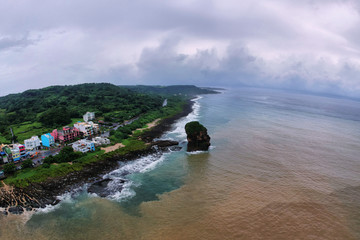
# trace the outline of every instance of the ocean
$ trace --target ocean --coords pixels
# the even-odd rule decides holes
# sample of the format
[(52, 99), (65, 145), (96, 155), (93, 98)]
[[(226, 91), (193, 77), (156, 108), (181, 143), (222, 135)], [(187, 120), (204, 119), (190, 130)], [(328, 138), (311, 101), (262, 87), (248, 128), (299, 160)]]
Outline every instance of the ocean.
[[(360, 102), (349, 99), (310, 95), (276, 90), (249, 88), (223, 90), (222, 94), (203, 95), (195, 99), (194, 111), (176, 123), (173, 129), (161, 138), (178, 140), (183, 149), (179, 151), (147, 156), (122, 165), (114, 171), (104, 176), (113, 179), (110, 186), (111, 194), (107, 199), (86, 193), (86, 186), (75, 193), (69, 193), (61, 196), (62, 202), (54, 207), (49, 207), (32, 215), (12, 216), (0, 216), (0, 239), (188, 239), (360, 239)], [(197, 119), (207, 128), (211, 139), (211, 149), (207, 152), (186, 153), (186, 139), (184, 124)], [(121, 192), (118, 185), (123, 180), (127, 180)]]

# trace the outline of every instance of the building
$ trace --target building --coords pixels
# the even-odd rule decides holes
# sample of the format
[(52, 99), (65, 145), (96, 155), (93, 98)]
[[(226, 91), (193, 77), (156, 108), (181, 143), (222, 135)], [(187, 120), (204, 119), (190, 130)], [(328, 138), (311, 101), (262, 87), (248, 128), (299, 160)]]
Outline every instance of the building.
[(61, 130), (54, 129), (51, 134), (54, 138), (56, 140), (63, 143), (66, 142), (75, 140), (75, 138), (80, 136), (80, 131), (75, 127), (70, 127), (66, 126)]
[(106, 145), (110, 144), (110, 140), (107, 138), (100, 137), (96, 137), (91, 140), (95, 143), (95, 146)]
[(85, 122), (89, 122), (91, 120), (95, 119), (95, 113), (93, 112), (87, 112), (84, 116), (83, 114), (83, 118)]
[(1, 145), (1, 151), (6, 154), (2, 156), (4, 164), (5, 163), (6, 163), (12, 160), (12, 153), (10, 148), (8, 147), (10, 146), (5, 145)]
[(82, 136), (86, 137), (88, 136), (92, 136), (98, 133), (99, 131), (99, 125), (94, 123), (90, 121), (91, 122), (79, 122), (74, 124), (74, 127), (78, 129), (82, 134)]
[(39, 149), (41, 146), (40, 140), (38, 136), (33, 136), (29, 139), (24, 140), (25, 149), (29, 151), (36, 149)]
[(21, 158), (20, 151), (19, 149), (15, 147), (16, 148), (12, 148), (11, 150), (12, 156), (12, 158), (14, 162), (19, 161), (20, 161)]
[(12, 148), (14, 149), (18, 149), (19, 150), (20, 158), (22, 158), (26, 156), (26, 150), (24, 145), (20, 144), (14, 144)]
[(4, 152), (6, 151), (0, 151), (0, 160), (1, 162), (0, 163), (8, 163), (8, 157), (6, 153)]
[(42, 144), (44, 147), (48, 147), (48, 148), (52, 146), (53, 144), (54, 146), (55, 141), (54, 137), (49, 133), (41, 135), (41, 138)]
[(72, 148), (76, 151), (84, 153), (91, 151), (95, 151), (95, 143), (92, 141), (83, 139), (78, 141), (77, 141), (72, 144)]

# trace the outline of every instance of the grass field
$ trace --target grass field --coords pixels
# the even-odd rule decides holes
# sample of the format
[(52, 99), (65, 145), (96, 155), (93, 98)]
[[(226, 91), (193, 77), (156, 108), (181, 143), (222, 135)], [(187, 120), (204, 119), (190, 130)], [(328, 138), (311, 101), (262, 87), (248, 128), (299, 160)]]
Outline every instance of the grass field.
[[(25, 139), (29, 139), (33, 136), (38, 136), (40, 137), (41, 135), (52, 131), (54, 129), (45, 127), (39, 122), (25, 122), (20, 124), (14, 125), (12, 127), (14, 133), (17, 137), (17, 141), (21, 143), (23, 143)], [(73, 126), (73, 124), (79, 121), (83, 121), (83, 119), (81, 118), (73, 118), (71, 123), (67, 125), (72, 126)], [(6, 143), (10, 143), (10, 139), (3, 138), (0, 134), (0, 142)]]

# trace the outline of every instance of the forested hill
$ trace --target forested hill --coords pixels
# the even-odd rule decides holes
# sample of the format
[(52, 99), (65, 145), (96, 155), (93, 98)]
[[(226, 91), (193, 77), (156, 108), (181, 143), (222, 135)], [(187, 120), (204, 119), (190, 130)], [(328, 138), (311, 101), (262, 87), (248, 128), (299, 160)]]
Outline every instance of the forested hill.
[(72, 119), (79, 118), (88, 111), (95, 112), (97, 116), (116, 118), (118, 122), (136, 116), (149, 110), (161, 107), (164, 98), (160, 96), (146, 94), (132, 91), (131, 89), (121, 87), (106, 83), (91, 84), (84, 84), (69, 86), (53, 86), (35, 90), (28, 90), (22, 93), (8, 95), (0, 98), (0, 138), (5, 139), (9, 139), (9, 127), (14, 125), (23, 123), (34, 124), (33, 128), (50, 128), (59, 127), (71, 123)]
[(132, 90), (133, 90), (137, 92), (146, 93), (156, 94), (167, 95), (185, 95), (192, 96), (202, 94), (211, 94), (218, 93), (217, 91), (207, 88), (200, 88), (193, 85), (182, 85), (160, 86), (154, 86), (136, 85), (130, 86), (132, 85), (128, 86), (121, 86)]

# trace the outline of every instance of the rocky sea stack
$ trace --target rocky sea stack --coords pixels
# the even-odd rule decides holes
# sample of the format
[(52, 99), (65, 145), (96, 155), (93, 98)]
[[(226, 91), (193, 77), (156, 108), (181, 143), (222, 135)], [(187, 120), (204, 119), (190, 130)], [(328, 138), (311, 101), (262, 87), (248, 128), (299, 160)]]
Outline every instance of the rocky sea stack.
[(209, 149), (210, 143), (210, 137), (207, 133), (207, 129), (201, 124), (197, 121), (192, 121), (194, 122), (190, 122), (185, 125), (185, 129), (187, 136), (188, 143), (187, 147), (187, 151), (189, 152), (196, 151), (206, 151)]

